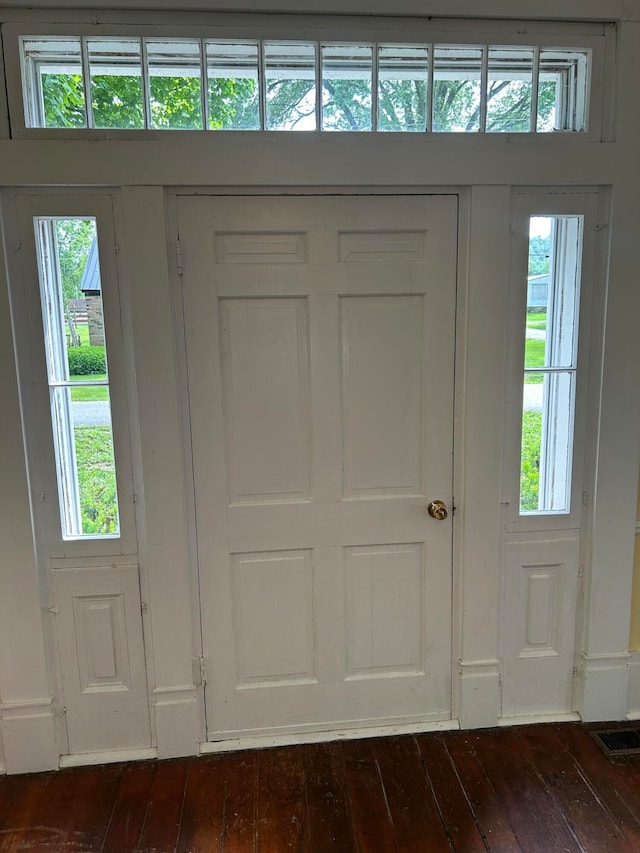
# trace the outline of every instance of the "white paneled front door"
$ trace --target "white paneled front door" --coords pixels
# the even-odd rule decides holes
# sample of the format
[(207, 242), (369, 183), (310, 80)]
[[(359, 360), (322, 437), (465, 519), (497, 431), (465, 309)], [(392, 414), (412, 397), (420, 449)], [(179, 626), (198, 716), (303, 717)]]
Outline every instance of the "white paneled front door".
[[(451, 524), (454, 338), (458, 201), (455, 196), (245, 197), (179, 197), (178, 206), (204, 653), (207, 673), (206, 708), (209, 740), (258, 733), (315, 730), (448, 719), (451, 713)], [(449, 506), (449, 518), (439, 521), (427, 515), (428, 504), (440, 498)]]

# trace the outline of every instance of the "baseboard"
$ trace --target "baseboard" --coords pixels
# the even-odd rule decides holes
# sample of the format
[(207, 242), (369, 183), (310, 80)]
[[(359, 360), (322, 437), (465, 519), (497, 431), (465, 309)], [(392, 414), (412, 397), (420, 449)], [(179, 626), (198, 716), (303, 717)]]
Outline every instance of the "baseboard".
[(59, 762), (59, 751), (56, 743), (52, 704), (49, 698), (16, 703), (3, 703), (0, 707), (0, 735), (3, 743), (5, 773), (10, 774), (40, 772), (57, 769)]
[(146, 749), (136, 749), (116, 750), (104, 752), (86, 753), (62, 756), (60, 757), (59, 764), (60, 768), (67, 768), (93, 765), (146, 760), (155, 759), (158, 757), (156, 749), (152, 748)]
[(197, 755), (200, 750), (199, 718), (195, 688), (191, 686), (178, 686), (169, 688), (154, 690), (157, 752), (158, 758), (163, 759), (193, 755)]
[(582, 662), (577, 671), (576, 688), (576, 708), (584, 722), (625, 720), (629, 709), (630, 666), (631, 656), (627, 651), (608, 655), (582, 655)]
[(581, 722), (581, 715), (575, 712), (569, 712), (571, 713), (543, 714), (516, 716), (499, 718), (498, 727), (504, 727), (521, 726), (539, 724), (565, 722)]
[(501, 704), (500, 663), (496, 658), (488, 660), (466, 661), (461, 660), (459, 664), (460, 670), (458, 712), (461, 728), (466, 729), (474, 729), (495, 727), (499, 720)]
[(248, 749), (258, 749), (303, 744), (362, 739), (409, 734), (416, 734), (440, 731), (458, 730), (460, 726), (457, 720), (447, 720), (391, 725), (316, 731), (308, 731), (258, 736), (253, 735), (208, 742), (200, 744), (200, 753), (205, 754), (237, 751)]

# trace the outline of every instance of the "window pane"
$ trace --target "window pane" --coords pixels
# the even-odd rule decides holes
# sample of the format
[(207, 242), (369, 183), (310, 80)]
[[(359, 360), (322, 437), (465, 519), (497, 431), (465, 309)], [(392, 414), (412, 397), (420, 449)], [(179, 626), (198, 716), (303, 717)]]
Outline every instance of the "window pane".
[(578, 321), (583, 218), (579, 216), (535, 216), (530, 218), (528, 270), (520, 484), (520, 513), (568, 513), (570, 509), (577, 358)]
[(549, 274), (551, 251), (551, 234), (553, 222), (552, 217), (531, 217), (530, 224), (528, 270), (525, 360), (525, 368), (540, 368), (547, 364), (546, 354), (547, 324), (549, 301)]
[(54, 441), (59, 478), (61, 510), (65, 539), (80, 536), (101, 536), (119, 534), (119, 527), (115, 465), (108, 389), (102, 389), (107, 395), (104, 401), (97, 403), (71, 401), (73, 393), (68, 387), (51, 388), (52, 400), (52, 418), (54, 429)]
[(428, 78), (428, 50), (427, 46), (411, 45), (400, 46), (380, 45), (378, 57), (378, 131), (419, 132), (426, 130), (426, 117)]
[(534, 52), (530, 49), (491, 47), (488, 56), (487, 113), (486, 128), (487, 132), (528, 132), (533, 129), (531, 125), (533, 67)]
[(520, 493), (520, 513), (568, 513), (570, 509), (575, 397), (575, 372), (549, 373), (527, 373), (525, 380), (523, 400)]
[(476, 48), (446, 46), (434, 48), (434, 72), (432, 118), (432, 127), (434, 132), (474, 132), (480, 130), (482, 49)]
[(98, 128), (144, 128), (144, 122), (140, 43), (139, 39), (112, 39), (101, 38), (87, 40), (87, 45), (91, 82), (91, 96), (93, 116), (93, 125)]
[(209, 128), (231, 130), (260, 130), (260, 122), (258, 60), (258, 43), (207, 42), (206, 47), (209, 112)]
[(527, 299), (525, 368), (554, 367), (575, 367), (577, 348), (580, 261), (582, 235), (582, 217), (549, 217), (538, 216), (530, 218), (529, 258)]
[(266, 128), (270, 130), (316, 130), (316, 53), (315, 44), (264, 43), (266, 90)]
[(586, 129), (586, 105), (589, 55), (589, 51), (555, 50), (540, 50), (539, 69), (537, 132), (547, 132), (558, 130), (566, 130), (581, 131)]
[(373, 48), (368, 45), (322, 45), (322, 83), (323, 87), (322, 130), (357, 131), (370, 131), (372, 127), (372, 64)]
[(62, 128), (78, 128), (87, 127), (80, 38), (66, 37), (52, 39), (42, 38), (22, 39), (22, 47), (25, 75), (25, 115), (27, 126)]
[(149, 80), (150, 124), (153, 129), (202, 129), (203, 125), (202, 113), (200, 40), (181, 40), (147, 39), (146, 44), (147, 60)]
[(119, 533), (115, 471), (102, 300), (102, 290), (95, 219), (87, 218), (49, 218), (35, 219), (44, 337), (50, 393), (52, 423), (63, 539), (81, 536), (111, 536)]

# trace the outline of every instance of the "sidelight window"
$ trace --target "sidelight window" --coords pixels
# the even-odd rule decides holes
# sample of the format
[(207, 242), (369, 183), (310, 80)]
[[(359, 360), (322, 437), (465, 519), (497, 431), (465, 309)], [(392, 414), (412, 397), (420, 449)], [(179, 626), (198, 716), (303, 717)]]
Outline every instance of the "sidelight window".
[(91, 217), (73, 218), (37, 217), (34, 222), (36, 240), (48, 385), (63, 539), (118, 537), (120, 531), (104, 321), (98, 239), (95, 219)]
[(571, 509), (571, 494), (578, 349), (578, 328), (583, 228), (583, 216), (532, 216), (529, 220), (529, 240), (521, 450), (520, 491), (520, 514), (569, 513)]

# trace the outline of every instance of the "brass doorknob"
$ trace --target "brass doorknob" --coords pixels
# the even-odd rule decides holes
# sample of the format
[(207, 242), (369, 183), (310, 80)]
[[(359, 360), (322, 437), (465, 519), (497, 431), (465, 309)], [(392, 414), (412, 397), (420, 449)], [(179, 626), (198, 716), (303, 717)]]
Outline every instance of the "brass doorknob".
[(448, 511), (445, 503), (440, 500), (433, 500), (428, 506), (427, 510), (429, 515), (436, 520), (440, 521), (445, 520), (448, 516)]

